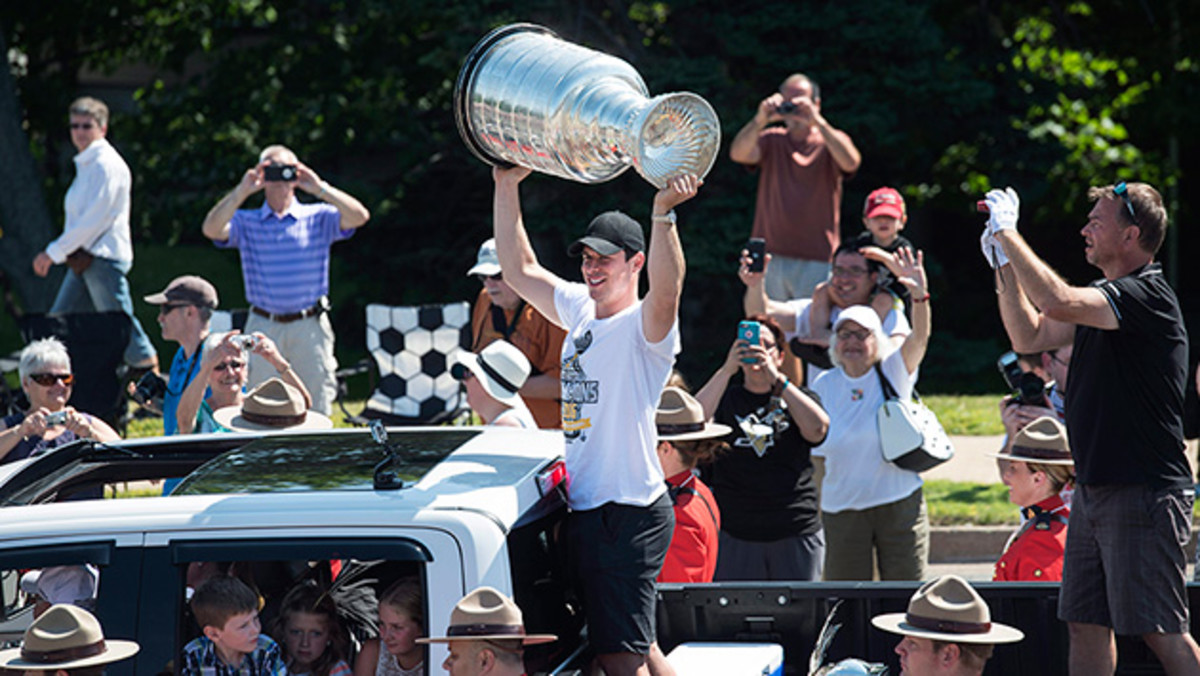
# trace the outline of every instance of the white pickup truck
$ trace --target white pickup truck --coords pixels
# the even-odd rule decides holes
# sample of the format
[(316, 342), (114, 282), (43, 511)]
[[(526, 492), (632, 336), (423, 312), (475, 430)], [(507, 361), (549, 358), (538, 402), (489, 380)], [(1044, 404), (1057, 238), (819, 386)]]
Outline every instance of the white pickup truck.
[[(523, 610), (528, 631), (556, 633), (561, 640), (527, 652), (529, 674), (575, 674), (589, 659), (581, 608), (565, 572), (562, 440), (560, 433), (490, 428), (394, 428), (382, 442), (365, 430), (341, 430), (307, 435), (199, 435), (125, 441), (111, 445), (80, 441), (40, 457), (0, 466), (0, 641), (18, 641), (32, 614), (16, 583), (22, 570), (89, 563), (101, 570), (97, 611), (109, 637), (138, 639), (143, 649), (135, 659), (110, 665), (113, 675), (172, 673), (183, 645), (199, 633), (184, 603), (190, 571), (203, 564), (236, 562), (250, 573), (265, 600), (264, 619), (291, 585), (308, 577), (327, 582), (333, 561), (383, 561), (370, 571), (380, 591), (399, 576), (416, 575), (424, 582), (429, 633), (441, 633), (458, 598), (479, 585), (488, 584), (514, 597)], [(785, 674), (805, 674), (817, 633), (834, 603), (842, 600), (841, 628), (829, 650), (830, 661), (852, 656), (895, 665), (895, 637), (875, 630), (868, 621), (874, 613), (903, 611), (917, 583), (840, 583), (776, 582), (660, 586), (657, 623), (660, 644), (667, 653), (681, 643), (701, 641), (783, 645)], [(1027, 641), (998, 650), (984, 674), (1054, 675), (1066, 672), (1066, 627), (1055, 619), (1058, 584), (977, 583), (996, 620), (1023, 628)], [(171, 497), (93, 500), (104, 489), (153, 477), (186, 477)], [(1122, 673), (1152, 673), (1156, 663), (1144, 646), (1121, 639)], [(703, 668), (688, 672), (721, 676), (747, 673), (706, 657)], [(440, 673), (445, 648), (437, 644), (430, 649), (427, 673)], [(1188, 587), (1193, 604), (1200, 604), (1200, 587)]]
[[(365, 431), (345, 430), (306, 436), (213, 435), (123, 442), (115, 445), (76, 445), (10, 469), (0, 485), (0, 545), (4, 608), (3, 641), (18, 639), (31, 614), (15, 583), (21, 570), (88, 563), (101, 570), (96, 610), (109, 637), (138, 639), (143, 648), (135, 659), (110, 666), (112, 673), (158, 674), (172, 671), (184, 644), (199, 634), (184, 602), (189, 575), (206, 563), (235, 563), (250, 573), (265, 601), (264, 627), (283, 593), (302, 578), (329, 579), (331, 562), (381, 560), (370, 572), (380, 591), (399, 576), (417, 575), (425, 584), (428, 632), (441, 633), (457, 600), (479, 585), (489, 585), (511, 595), (523, 607), (529, 631), (558, 633), (560, 641), (529, 651), (530, 672), (563, 673), (580, 661), (582, 620), (565, 581), (557, 531), (567, 510), (558, 487), (564, 477), (561, 434), (547, 432), (443, 427), (396, 429), (383, 441)], [(173, 474), (187, 477), (170, 497), (71, 501), (72, 494), (95, 495), (99, 485)], [(437, 644), (430, 648), (428, 673), (439, 673), (446, 647)]]

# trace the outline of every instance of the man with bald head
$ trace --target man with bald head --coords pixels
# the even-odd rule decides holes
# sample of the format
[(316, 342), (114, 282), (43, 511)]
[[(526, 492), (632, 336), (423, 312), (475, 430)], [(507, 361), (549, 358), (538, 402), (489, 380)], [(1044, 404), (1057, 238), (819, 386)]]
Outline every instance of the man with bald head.
[[(246, 170), (236, 187), (211, 209), (203, 222), (203, 233), (221, 248), (238, 248), (243, 268), (246, 295), (251, 310), (244, 333), (261, 332), (271, 338), (313, 396), (313, 409), (330, 415), (336, 393), (334, 335), (328, 316), (330, 245), (348, 238), (370, 219), (370, 213), (360, 201), (322, 179), (314, 170), (299, 161), (293, 150), (281, 145), (270, 145), (261, 152), (258, 163)], [(249, 388), (277, 375), (261, 357), (250, 356)], [(245, 200), (261, 190), (265, 198), (259, 208), (239, 209)], [(301, 202), (296, 199), (297, 187), (316, 201)]]

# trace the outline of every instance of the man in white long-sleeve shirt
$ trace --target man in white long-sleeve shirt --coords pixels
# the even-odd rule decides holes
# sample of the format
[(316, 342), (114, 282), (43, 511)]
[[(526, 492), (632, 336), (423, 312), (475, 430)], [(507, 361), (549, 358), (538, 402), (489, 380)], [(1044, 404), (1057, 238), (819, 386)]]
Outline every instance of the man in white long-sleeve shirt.
[(33, 267), (36, 274), (45, 278), (52, 265), (67, 263), (73, 268), (66, 275), (50, 313), (122, 311), (131, 318), (132, 330), (124, 360), (131, 366), (157, 369), (157, 355), (149, 339), (133, 312), (130, 289), (125, 276), (132, 267), (133, 255), (129, 226), (131, 181), (130, 170), (119, 154), (107, 140), (108, 108), (102, 101), (84, 96), (72, 103), (69, 109), (71, 140), (79, 152), (74, 158), (76, 177), (69, 188), (64, 201), (66, 215), (63, 233), (34, 258)]

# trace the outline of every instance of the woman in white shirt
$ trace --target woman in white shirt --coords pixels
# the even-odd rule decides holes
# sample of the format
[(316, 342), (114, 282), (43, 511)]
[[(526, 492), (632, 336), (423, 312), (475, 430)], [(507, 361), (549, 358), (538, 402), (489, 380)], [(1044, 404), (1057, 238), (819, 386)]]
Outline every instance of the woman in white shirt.
[(929, 526), (920, 475), (885, 462), (875, 414), (884, 400), (882, 381), (885, 377), (901, 399), (910, 397), (926, 350), (931, 327), (929, 298), (922, 254), (902, 248), (894, 254), (873, 251), (870, 255), (900, 272), (899, 279), (910, 289), (913, 301), (912, 333), (894, 350), (883, 332), (877, 313), (868, 306), (853, 306), (841, 312), (834, 326), (829, 352), (836, 367), (817, 378), (812, 388), (820, 397), (831, 419), (826, 441), (813, 452), (824, 456), (826, 470), (821, 491), (822, 517), (826, 538), (825, 580), (871, 580), (875, 569), (883, 580), (924, 580), (928, 556)]

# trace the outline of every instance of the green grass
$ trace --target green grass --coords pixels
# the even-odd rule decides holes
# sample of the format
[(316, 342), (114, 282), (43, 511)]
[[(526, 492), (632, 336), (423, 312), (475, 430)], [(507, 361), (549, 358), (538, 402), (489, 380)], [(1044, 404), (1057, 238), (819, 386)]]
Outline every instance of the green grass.
[(924, 491), (928, 508), (931, 525), (956, 525), (965, 524), (984, 525), (1017, 524), (1019, 520), (1018, 508), (1009, 501), (1007, 488), (1001, 484), (981, 484), (943, 480), (930, 480), (925, 482)]
[(1004, 433), (998, 406), (1001, 399), (1001, 395), (923, 395), (923, 401), (934, 411), (948, 434), (972, 436), (987, 435), (998, 435)]

